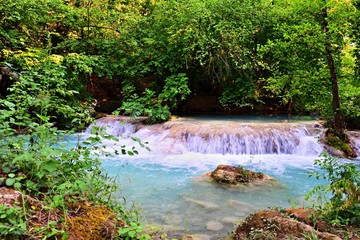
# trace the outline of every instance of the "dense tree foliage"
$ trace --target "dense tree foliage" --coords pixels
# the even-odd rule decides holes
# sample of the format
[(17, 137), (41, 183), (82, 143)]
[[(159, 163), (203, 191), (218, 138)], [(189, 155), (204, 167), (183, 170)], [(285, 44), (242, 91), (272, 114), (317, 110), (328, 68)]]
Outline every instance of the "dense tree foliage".
[[(348, 0), (335, 1), (331, 0), (302, 1), (284, 0), (209, 0), (205, 1), (145, 0), (138, 1), (132, 0), (89, 0), (85, 1), (69, 0), (15, 0), (1, 0), (0, 9), (1, 26), (0, 31), (0, 61), (2, 65), (1, 93), (3, 98), (14, 93), (16, 85), (38, 84), (47, 87), (28, 92), (36, 98), (44, 91), (77, 113), (84, 108), (92, 109), (94, 96), (100, 102), (116, 98), (122, 102), (119, 112), (134, 115), (149, 115), (151, 122), (161, 121), (169, 118), (171, 112), (186, 104), (185, 100), (197, 95), (214, 95), (224, 108), (244, 107), (275, 106), (295, 113), (312, 112), (331, 120), (336, 113), (348, 118), (360, 118), (359, 51), (359, 2)], [(332, 104), (334, 95), (328, 58), (329, 52), (333, 61), (333, 68), (336, 72), (340, 107)], [(69, 120), (65, 110), (54, 107), (52, 111), (52, 118), (62, 122)], [(94, 92), (94, 88), (113, 91), (106, 96)], [(10, 76), (9, 72), (19, 74), (19, 78)], [(12, 90), (4, 90), (11, 85)]]

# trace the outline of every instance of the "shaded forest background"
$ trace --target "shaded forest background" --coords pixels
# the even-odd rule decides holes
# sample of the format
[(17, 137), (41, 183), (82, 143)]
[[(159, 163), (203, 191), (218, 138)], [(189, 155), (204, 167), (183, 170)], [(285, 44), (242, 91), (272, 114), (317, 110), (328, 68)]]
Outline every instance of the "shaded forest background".
[[(151, 123), (167, 120), (171, 114), (212, 113), (274, 112), (300, 114), (313, 114), (329, 120), (333, 117), (331, 82), (325, 46), (330, 46), (339, 79), (339, 90), (341, 102), (341, 112), (345, 117), (348, 127), (359, 127), (360, 109), (360, 20), (359, 15), (360, 1), (308, 0), (304, 1), (288, 0), (136, 0), (0, 0), (0, 30), (1, 98), (11, 99), (26, 108), (28, 119), (42, 118), (45, 104), (47, 113), (60, 127), (73, 127), (89, 120), (94, 110), (109, 112), (116, 110), (120, 113), (134, 116), (148, 115)], [(325, 7), (327, 11), (328, 32), (324, 32), (322, 12)]]

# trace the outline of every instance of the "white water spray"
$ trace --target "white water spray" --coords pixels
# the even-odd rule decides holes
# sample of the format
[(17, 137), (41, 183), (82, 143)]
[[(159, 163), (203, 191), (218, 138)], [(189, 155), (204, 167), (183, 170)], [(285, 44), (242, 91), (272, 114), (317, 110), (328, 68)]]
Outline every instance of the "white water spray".
[[(123, 137), (120, 143), (105, 142), (109, 148), (125, 145), (131, 148), (135, 143), (128, 136), (137, 137), (148, 144), (152, 151), (147, 151), (138, 147), (139, 155), (133, 156), (122, 155), (103, 159), (103, 168), (112, 176), (117, 176), (122, 189), (118, 194), (119, 198), (125, 197), (129, 203), (141, 203), (147, 220), (170, 231), (175, 227), (192, 232), (209, 235), (221, 233), (225, 235), (234, 228), (235, 221), (243, 219), (247, 215), (257, 210), (275, 206), (289, 207), (289, 199), (302, 203), (302, 197), (313, 187), (319, 183), (308, 177), (308, 171), (317, 169), (313, 162), (323, 150), (317, 138), (326, 130), (317, 121), (293, 122), (275, 122), (238, 119), (220, 119), (182, 118), (151, 126), (141, 124), (141, 122), (121, 117), (108, 117), (97, 120), (95, 125), (103, 127), (108, 126), (107, 133)], [(218, 164), (224, 164), (236, 166), (241, 165), (251, 170), (264, 172), (277, 180), (277, 184), (271, 186), (247, 187), (239, 189), (229, 189), (206, 182), (196, 181), (198, 176), (215, 169)], [(220, 230), (215, 232), (206, 228), (209, 222), (215, 222), (225, 226)], [(360, 146), (359, 138), (353, 137), (352, 141)], [(85, 132), (90, 134), (92, 126)]]
[[(206, 154), (256, 155), (261, 154), (291, 154), (311, 156), (317, 156), (323, 151), (323, 147), (318, 143), (318, 139), (319, 135), (323, 130), (317, 122), (301, 122), (287, 123), (289, 122), (257, 123), (234, 121), (187, 121), (182, 119), (174, 120), (161, 124), (148, 126), (139, 124), (122, 122), (122, 120), (113, 117), (99, 119), (95, 125), (102, 127), (107, 126), (107, 133), (117, 136), (124, 136), (129, 135), (140, 138), (143, 141), (148, 143), (153, 152), (160, 153), (167, 155), (172, 154), (183, 154), (188, 152), (192, 152)], [(93, 125), (86, 130), (88, 134)]]

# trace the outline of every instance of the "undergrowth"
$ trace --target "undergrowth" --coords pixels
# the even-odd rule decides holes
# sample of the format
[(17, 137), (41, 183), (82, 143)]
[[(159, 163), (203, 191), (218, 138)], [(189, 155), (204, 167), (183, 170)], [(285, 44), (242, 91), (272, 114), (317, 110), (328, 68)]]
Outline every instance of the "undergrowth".
[(333, 224), (344, 225), (350, 225), (360, 226), (360, 173), (359, 164), (342, 160), (331, 156), (327, 154), (323, 154), (323, 157), (315, 161), (315, 164), (319, 166), (322, 171), (318, 172), (311, 172), (309, 176), (313, 176), (317, 179), (322, 178), (328, 180), (328, 185), (319, 185), (312, 189), (306, 196), (306, 201), (315, 196), (313, 207), (319, 209), (322, 216)]
[[(30, 75), (18, 78), (6, 98), (0, 98), (0, 188), (2, 196), (0, 200), (0, 239), (74, 239), (74, 231), (81, 229), (86, 219), (93, 219), (87, 223), (87, 230), (75, 233), (75, 237), (85, 239), (151, 239), (150, 235), (145, 233), (137, 221), (134, 213), (126, 210), (113, 196), (118, 187), (114, 179), (107, 175), (101, 166), (100, 156), (114, 154), (126, 154), (133, 155), (137, 153), (134, 149), (127, 150), (124, 145), (110, 154), (102, 143), (105, 140), (119, 141), (119, 139), (107, 134), (98, 127), (92, 129), (92, 135), (83, 140), (80, 135), (75, 135), (73, 130), (61, 130), (55, 127), (54, 118), (50, 115), (57, 109), (71, 106), (57, 106), (56, 96), (49, 85), (44, 87), (35, 81), (39, 80)], [(45, 82), (50, 81), (53, 72), (48, 64), (41, 78)], [(88, 123), (88, 114), (79, 113), (74, 122)], [(68, 139), (78, 136), (75, 146), (69, 148)], [(71, 90), (62, 89), (66, 93), (72, 94)], [(32, 91), (27, 90), (27, 86), (33, 86)], [(55, 81), (62, 81), (57, 76)], [(91, 234), (85, 236), (76, 234)]]

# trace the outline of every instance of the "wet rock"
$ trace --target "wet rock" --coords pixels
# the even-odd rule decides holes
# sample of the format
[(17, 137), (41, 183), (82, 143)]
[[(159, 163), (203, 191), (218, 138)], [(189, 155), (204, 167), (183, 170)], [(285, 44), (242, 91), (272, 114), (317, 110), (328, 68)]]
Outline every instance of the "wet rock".
[(250, 183), (257, 184), (266, 182), (273, 179), (269, 176), (260, 172), (254, 172), (246, 169), (240, 166), (236, 167), (235, 166), (223, 165), (218, 165), (216, 169), (212, 172), (209, 175), (212, 180), (217, 183), (229, 185), (233, 186), (240, 185), (245, 185)]
[(321, 137), (320, 141), (324, 146), (325, 150), (330, 154), (336, 157), (345, 158), (356, 158), (357, 156), (356, 150), (352, 143), (351, 142), (348, 135), (347, 135), (345, 140), (342, 140), (337, 136), (330, 130), (327, 130), (325, 134)]
[(294, 210), (286, 210), (281, 213), (275, 210), (264, 210), (253, 214), (247, 217), (237, 228), (233, 237), (233, 240), (241, 240), (256, 235), (257, 239), (302, 239), (306, 236), (315, 236), (320, 239), (329, 240), (341, 240), (340, 237), (333, 233), (327, 232), (330, 227), (329, 225), (323, 224), (319, 225), (319, 222), (314, 220), (311, 216), (314, 216), (314, 210), (308, 209), (298, 209)]
[(126, 123), (137, 124), (143, 123), (149, 118), (141, 116), (134, 118), (126, 116), (109, 115), (102, 113), (98, 113), (100, 118), (98, 120), (99, 122), (104, 123), (108, 123), (110, 124), (116, 122), (120, 123), (122, 122)]
[(227, 206), (228, 206), (237, 210), (241, 210), (243, 212), (252, 212), (254, 208), (252, 205), (239, 201), (231, 199), (232, 200), (227, 201)]
[(224, 228), (222, 227), (224, 227), (222, 223), (217, 221), (210, 221), (206, 223), (206, 229), (212, 231), (218, 231), (222, 229)]
[(182, 220), (181, 216), (180, 216), (176, 214), (169, 214), (166, 216), (165, 223), (168, 224), (179, 225), (181, 224), (183, 220)]
[(235, 212), (235, 214), (236, 216), (241, 218), (245, 218), (249, 213), (247, 213), (242, 211), (238, 212), (239, 211)]
[(162, 224), (161, 227), (162, 231), (169, 232), (181, 232), (185, 231), (185, 228), (180, 226), (177, 226), (169, 224)]

